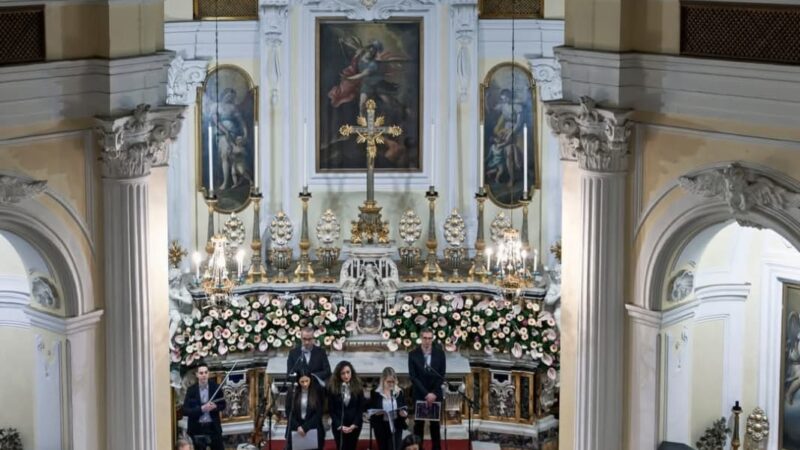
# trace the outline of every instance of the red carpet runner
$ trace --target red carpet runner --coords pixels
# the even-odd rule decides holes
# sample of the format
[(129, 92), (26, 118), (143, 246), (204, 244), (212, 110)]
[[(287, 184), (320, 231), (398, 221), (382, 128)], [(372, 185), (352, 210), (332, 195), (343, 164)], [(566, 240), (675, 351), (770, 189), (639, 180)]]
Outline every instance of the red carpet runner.
[[(468, 450), (468, 440), (459, 440), (449, 439), (446, 444), (442, 441), (442, 450)], [(285, 442), (284, 440), (272, 440), (272, 450), (283, 450)], [(360, 440), (358, 444), (358, 450), (370, 450), (368, 440)], [(325, 445), (325, 450), (336, 450), (335, 442), (331, 439), (327, 439)], [(424, 443), (423, 450), (431, 450), (430, 441), (426, 440)], [(373, 441), (372, 450), (378, 450), (377, 442)]]

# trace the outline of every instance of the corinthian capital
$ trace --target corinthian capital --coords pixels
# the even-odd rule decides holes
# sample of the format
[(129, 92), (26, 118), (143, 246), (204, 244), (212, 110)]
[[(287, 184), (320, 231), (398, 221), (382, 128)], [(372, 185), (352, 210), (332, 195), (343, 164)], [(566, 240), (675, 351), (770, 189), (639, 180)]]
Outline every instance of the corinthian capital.
[(582, 97), (580, 104), (557, 102), (546, 105), (547, 120), (553, 132), (559, 139), (562, 160), (577, 160), (581, 169), (600, 172), (622, 172), (628, 169), (628, 143), (633, 123), (628, 120), (629, 111), (599, 108), (590, 97)]
[(166, 104), (175, 105), (190, 105), (195, 102), (197, 89), (205, 78), (208, 60), (185, 60), (178, 54), (170, 63), (168, 71), (167, 96)]
[(167, 165), (169, 144), (177, 137), (181, 127), (184, 107), (167, 107), (151, 109), (150, 105), (140, 104), (131, 114), (112, 118), (97, 118), (95, 128), (101, 148), (101, 160), (103, 164), (103, 176), (110, 178), (131, 178), (149, 175), (151, 167)]

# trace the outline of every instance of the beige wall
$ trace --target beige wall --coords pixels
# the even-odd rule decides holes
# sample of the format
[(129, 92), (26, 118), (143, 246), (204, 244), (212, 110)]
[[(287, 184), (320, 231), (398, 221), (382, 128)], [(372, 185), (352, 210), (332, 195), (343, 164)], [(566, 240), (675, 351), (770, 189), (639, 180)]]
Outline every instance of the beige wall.
[(563, 19), (565, 10), (565, 0), (544, 0), (544, 18), (549, 19)]
[(32, 382), (34, 370), (35, 355), (34, 336), (30, 330), (6, 327), (0, 327), (0, 359), (7, 370), (4, 370), (3, 383), (0, 383), (0, 396), (3, 400), (4, 407), (0, 408), (0, 427), (7, 427), (16, 428), (20, 433), (24, 448), (36, 448), (34, 438), (35, 429), (34, 410), (34, 386)]
[(692, 368), (694, 376), (692, 377), (691, 412), (691, 442), (695, 442), (712, 422), (719, 419), (721, 415), (720, 407), (722, 399), (722, 391), (723, 387), (719, 381), (723, 379), (723, 352), (721, 351), (724, 332), (724, 323), (720, 320), (713, 320), (695, 325), (693, 331)]
[(564, 0), (566, 4), (564, 10), (566, 18), (565, 40), (566, 45), (578, 48), (608, 51), (633, 51), (675, 54), (679, 53), (680, 13), (678, 0)]
[(165, 21), (186, 21), (193, 20), (193, 0), (164, 0), (164, 15)]
[(49, 61), (98, 57), (111, 58), (144, 55), (163, 49), (163, 33), (164, 7), (160, 2), (139, 4), (115, 3), (109, 5), (93, 4), (61, 4), (50, 2), (45, 9), (46, 57)]

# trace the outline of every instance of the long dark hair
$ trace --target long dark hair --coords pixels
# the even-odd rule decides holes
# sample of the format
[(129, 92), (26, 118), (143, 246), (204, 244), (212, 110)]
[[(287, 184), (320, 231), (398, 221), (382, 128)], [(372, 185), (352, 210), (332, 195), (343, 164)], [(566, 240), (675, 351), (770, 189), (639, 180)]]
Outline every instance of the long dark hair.
[(308, 408), (314, 410), (321, 411), (322, 405), (317, 390), (314, 386), (314, 378), (309, 371), (299, 371), (297, 378), (298, 382), (295, 388), (293, 410), (292, 415), (296, 412), (299, 417), (301, 410), (301, 405), (302, 389), (299, 384), (299, 380), (304, 377), (308, 377), (311, 382), (308, 389)]
[(327, 389), (329, 393), (335, 396), (341, 395), (341, 385), (343, 382), (341, 378), (341, 372), (345, 367), (349, 367), (351, 371), (350, 391), (352, 396), (358, 396), (363, 395), (363, 388), (362, 383), (353, 366), (349, 361), (343, 360), (336, 365), (332, 375), (327, 384)]

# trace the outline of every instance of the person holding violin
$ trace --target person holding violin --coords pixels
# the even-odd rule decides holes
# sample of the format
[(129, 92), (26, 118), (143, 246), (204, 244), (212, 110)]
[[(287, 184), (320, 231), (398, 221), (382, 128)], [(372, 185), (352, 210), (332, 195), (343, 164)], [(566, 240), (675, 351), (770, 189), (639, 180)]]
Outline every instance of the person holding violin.
[(328, 408), (331, 419), (331, 430), (338, 450), (356, 450), (363, 423), (363, 415), (365, 400), (362, 383), (351, 363), (347, 361), (341, 361), (336, 365), (333, 374), (328, 381), (327, 386)]
[(209, 366), (204, 362), (197, 364), (196, 373), (198, 383), (188, 388), (182, 408), (183, 414), (188, 417), (188, 433), (194, 443), (195, 447), (205, 449), (208, 443), (212, 450), (224, 450), (220, 412), (226, 409), (226, 403), (219, 387), (215, 381), (209, 380)]

